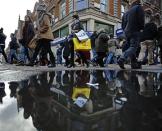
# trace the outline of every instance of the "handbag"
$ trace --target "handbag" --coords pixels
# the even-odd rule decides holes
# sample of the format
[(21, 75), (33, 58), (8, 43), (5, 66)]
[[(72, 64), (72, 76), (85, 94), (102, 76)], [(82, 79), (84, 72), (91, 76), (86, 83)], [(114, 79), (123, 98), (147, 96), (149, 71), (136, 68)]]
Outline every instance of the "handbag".
[(74, 48), (75, 51), (90, 51), (91, 49), (91, 40), (89, 39), (86, 41), (79, 42), (77, 38), (73, 38)]
[(80, 30), (77, 34), (76, 32), (75, 34), (77, 37), (79, 41), (87, 41), (89, 38), (85, 31), (84, 30)]
[(35, 49), (37, 44), (37, 38), (34, 37), (29, 43), (28, 46), (30, 49)]

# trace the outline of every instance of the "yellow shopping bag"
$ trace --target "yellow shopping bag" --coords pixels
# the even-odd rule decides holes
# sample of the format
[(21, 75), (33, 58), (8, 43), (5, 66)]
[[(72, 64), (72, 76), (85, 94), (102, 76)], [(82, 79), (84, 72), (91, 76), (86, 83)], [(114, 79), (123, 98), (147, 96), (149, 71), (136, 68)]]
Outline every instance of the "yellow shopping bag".
[(77, 38), (73, 38), (74, 48), (75, 51), (87, 51), (91, 50), (91, 40), (89, 39), (86, 41), (79, 42)]
[(75, 100), (77, 100), (75, 99), (79, 96), (77, 95), (83, 95), (88, 99), (89, 99), (90, 93), (90, 88), (86, 87), (79, 87), (81, 88), (77, 87), (74, 87), (73, 90), (72, 99)]

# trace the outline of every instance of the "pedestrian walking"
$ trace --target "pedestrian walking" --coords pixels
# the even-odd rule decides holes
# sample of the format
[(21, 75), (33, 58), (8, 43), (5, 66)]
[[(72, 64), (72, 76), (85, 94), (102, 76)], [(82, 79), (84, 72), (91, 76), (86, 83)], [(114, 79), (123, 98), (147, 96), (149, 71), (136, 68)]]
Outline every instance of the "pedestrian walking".
[[(31, 41), (35, 34), (34, 31), (34, 26), (32, 21), (31, 16), (27, 15), (25, 17), (25, 21), (22, 32), (22, 39), (19, 40), (19, 41), (21, 44), (23, 48), (21, 49), (25, 52), (23, 52), (23, 58), (22, 56), (21, 60), (23, 63), (24, 65), (26, 61), (26, 57), (27, 58), (29, 62), (30, 61), (29, 50), (28, 45), (30, 41)], [(21, 62), (20, 65), (22, 64)]]
[(5, 41), (7, 37), (3, 32), (3, 28), (0, 28), (0, 48), (1, 52), (4, 57), (6, 62), (8, 63), (7, 55), (6, 54), (4, 48), (5, 50)]
[(78, 33), (79, 31), (84, 29), (82, 24), (79, 19), (79, 15), (77, 13), (73, 13), (75, 14), (71, 17), (73, 17), (73, 22), (71, 26), (71, 30), (72, 30), (71, 34), (68, 40), (68, 44), (70, 44), (70, 64), (66, 67), (70, 68), (75, 66), (74, 61), (74, 47), (73, 38), (75, 37), (75, 33)]
[(50, 64), (48, 67), (55, 67), (55, 58), (51, 49), (51, 43), (50, 43), (54, 38), (51, 27), (50, 19), (51, 17), (46, 11), (46, 5), (42, 4), (40, 4), (37, 9), (37, 17), (38, 15), (37, 22), (37, 32), (36, 36), (38, 40), (37, 43), (35, 50), (35, 51), (31, 60), (29, 64), (27, 65), (30, 66), (34, 66), (34, 63), (37, 57), (37, 56), (42, 49), (43, 49), (42, 56), (46, 56), (48, 53), (50, 57), (51, 66)]
[(150, 22), (146, 23), (143, 31), (141, 34), (141, 49), (138, 60), (142, 62), (144, 60), (145, 56), (146, 50), (148, 50), (148, 63), (149, 65), (153, 65), (154, 63), (154, 59), (153, 55), (155, 54), (153, 54), (155, 47), (156, 46), (154, 41), (157, 35), (157, 25), (154, 23), (155, 21), (154, 17), (152, 15), (152, 19), (151, 17)]
[(105, 58), (108, 51), (108, 42), (109, 38), (107, 33), (106, 32), (102, 27), (97, 33), (98, 33), (98, 35), (95, 41), (95, 48), (97, 55), (96, 61), (98, 65), (99, 64), (100, 67), (104, 67), (104, 64), (103, 59)]
[(10, 64), (13, 64), (14, 62), (15, 59), (17, 63), (19, 60), (18, 61), (17, 50), (19, 47), (19, 46), (17, 42), (17, 40), (14, 33), (12, 33), (10, 34), (11, 40), (9, 43), (10, 52), (9, 55)]
[(141, 5), (140, 4), (140, 0), (129, 0), (129, 1), (131, 5), (129, 9), (124, 15), (122, 21), (122, 27), (124, 31), (126, 37), (126, 41), (129, 46), (128, 49), (125, 50), (121, 56), (118, 61), (118, 66), (119, 64), (120, 68), (125, 69), (124, 64), (124, 62), (130, 58), (131, 60), (131, 67), (132, 69), (141, 68), (141, 66), (137, 61), (137, 55), (136, 53), (139, 47), (140, 41), (140, 34), (142, 31), (144, 27), (144, 11)]

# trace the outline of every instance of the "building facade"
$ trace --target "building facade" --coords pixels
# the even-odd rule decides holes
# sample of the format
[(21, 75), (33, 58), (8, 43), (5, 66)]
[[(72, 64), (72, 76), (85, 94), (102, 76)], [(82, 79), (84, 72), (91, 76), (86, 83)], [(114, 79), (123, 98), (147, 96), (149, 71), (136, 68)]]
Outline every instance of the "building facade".
[(53, 33), (55, 38), (60, 38), (66, 36), (71, 32), (72, 16), (74, 12), (78, 12), (81, 21), (82, 21), (84, 28), (85, 31), (94, 31), (99, 29), (100, 28), (105, 28), (108, 33), (112, 33), (115, 34), (116, 29), (120, 28), (121, 18), (121, 0), (45, 0), (45, 2), (48, 6), (48, 10), (54, 15), (54, 23), (52, 29), (53, 29)]
[(143, 1), (143, 6), (145, 13), (145, 23), (146, 23), (150, 20), (151, 16), (154, 16), (155, 18), (155, 23), (159, 26), (161, 23), (161, 4), (162, 4), (161, 0), (143, 0), (142, 3)]

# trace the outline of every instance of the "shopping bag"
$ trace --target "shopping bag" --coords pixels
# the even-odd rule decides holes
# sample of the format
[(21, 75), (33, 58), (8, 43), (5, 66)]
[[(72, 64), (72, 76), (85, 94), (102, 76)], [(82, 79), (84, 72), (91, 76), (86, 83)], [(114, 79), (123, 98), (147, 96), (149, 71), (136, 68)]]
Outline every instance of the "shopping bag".
[(89, 38), (87, 41), (79, 42), (77, 38), (73, 38), (74, 48), (75, 51), (90, 51), (91, 49), (91, 41)]
[(74, 34), (77, 36), (77, 37), (79, 41), (85, 41), (89, 39), (89, 38), (85, 31), (82, 30), (77, 33)]
[(79, 97), (79, 95), (85, 96), (88, 100), (90, 96), (90, 88), (86, 87), (74, 87), (73, 90), (72, 99), (75, 100)]
[(34, 37), (29, 43), (28, 46), (30, 49), (35, 49), (37, 44), (37, 38)]

